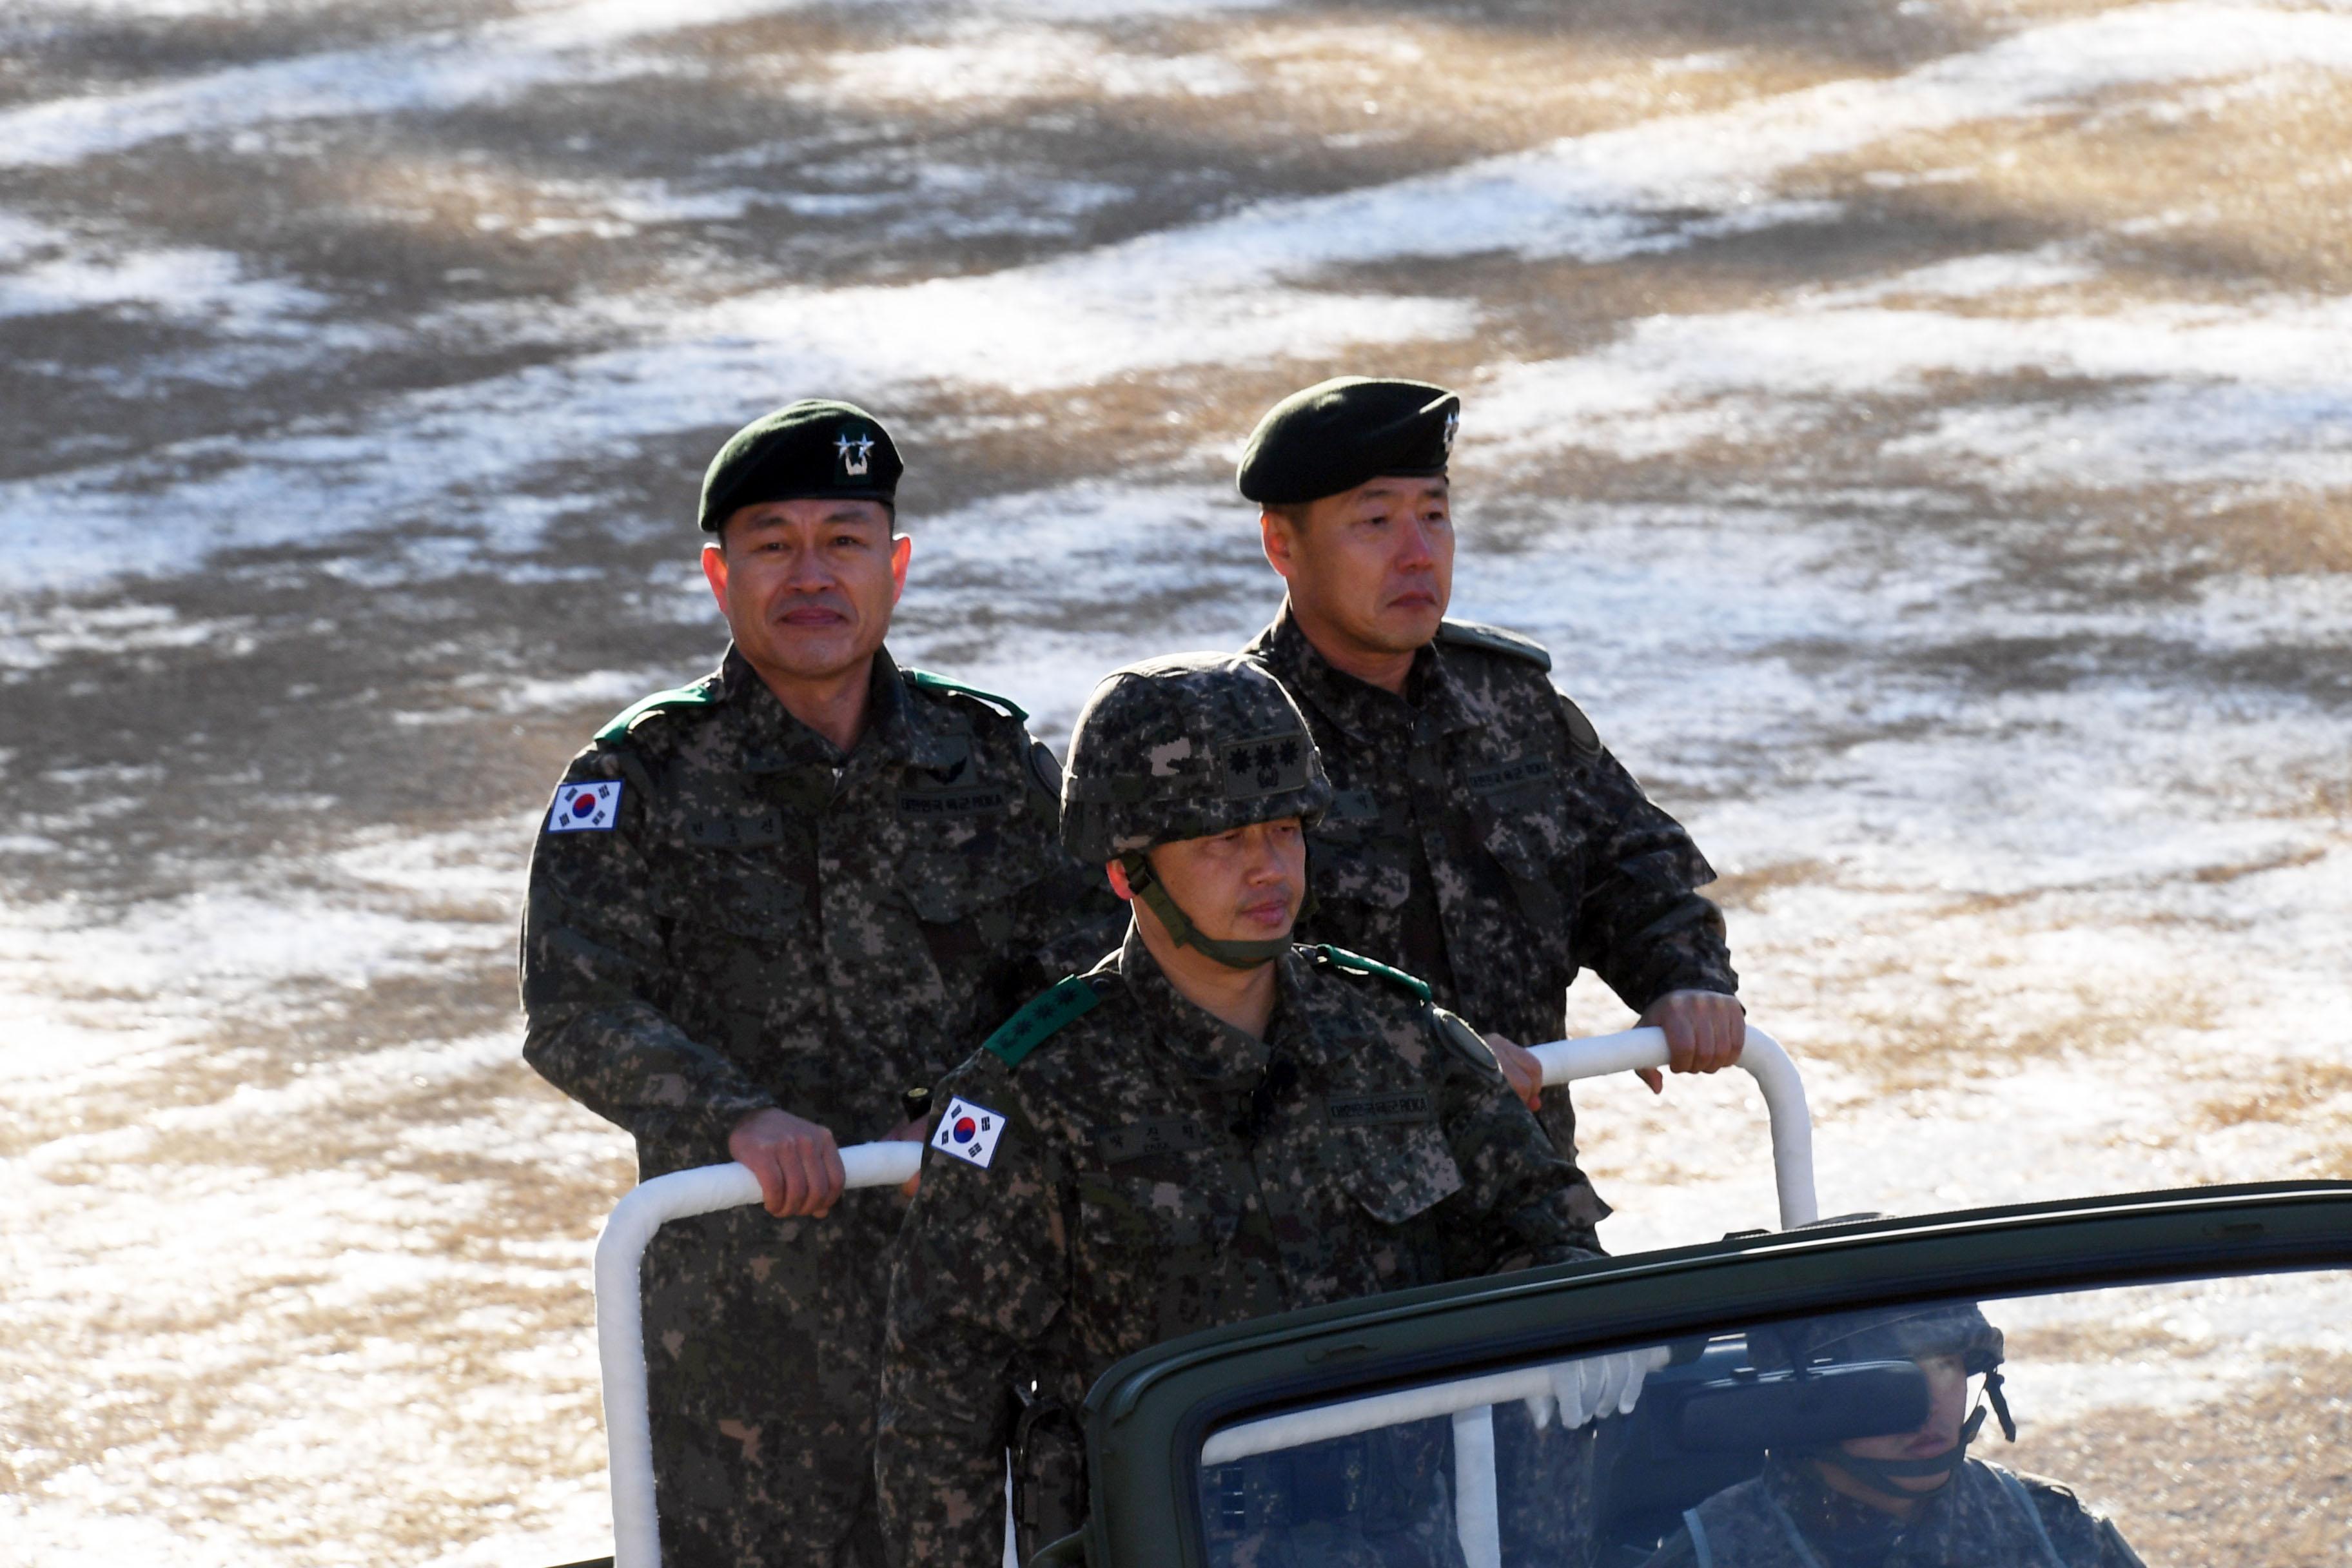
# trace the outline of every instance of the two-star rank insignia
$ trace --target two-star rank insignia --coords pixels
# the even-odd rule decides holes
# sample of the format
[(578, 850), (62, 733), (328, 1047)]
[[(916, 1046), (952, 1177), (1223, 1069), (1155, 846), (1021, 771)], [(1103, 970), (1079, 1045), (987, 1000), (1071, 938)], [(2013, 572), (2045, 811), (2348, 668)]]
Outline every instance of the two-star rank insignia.
[(955, 1096), (950, 1100), (929, 1142), (931, 1147), (973, 1165), (985, 1169), (990, 1163), (1004, 1126), (1001, 1113)]
[(871, 451), (875, 444), (871, 437), (861, 432), (854, 436), (845, 428), (837, 437), (835, 444), (837, 456), (846, 477), (864, 477), (869, 472)]

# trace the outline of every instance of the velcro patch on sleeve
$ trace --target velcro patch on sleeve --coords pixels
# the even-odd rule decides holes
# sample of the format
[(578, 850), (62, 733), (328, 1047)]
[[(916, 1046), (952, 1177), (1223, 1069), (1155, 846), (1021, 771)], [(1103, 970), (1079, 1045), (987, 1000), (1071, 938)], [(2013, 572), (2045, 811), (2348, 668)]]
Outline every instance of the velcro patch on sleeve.
[(931, 1148), (982, 1169), (990, 1164), (1004, 1127), (1004, 1120), (999, 1112), (955, 1096), (950, 1100), (929, 1142)]
[(549, 832), (611, 830), (616, 826), (618, 807), (623, 791), (622, 780), (591, 782), (559, 785), (546, 826)]

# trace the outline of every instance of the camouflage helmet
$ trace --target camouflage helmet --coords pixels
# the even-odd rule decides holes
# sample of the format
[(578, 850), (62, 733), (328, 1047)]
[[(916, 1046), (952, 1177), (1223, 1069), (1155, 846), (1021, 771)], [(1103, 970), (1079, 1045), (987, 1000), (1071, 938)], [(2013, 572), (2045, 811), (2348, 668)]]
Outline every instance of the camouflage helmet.
[(1161, 656), (1116, 669), (1098, 684), (1076, 722), (1064, 774), (1062, 835), (1064, 846), (1081, 860), (1098, 865), (1173, 841), (1209, 837), (1251, 825), (1296, 816), (1310, 827), (1328, 807), (1334, 795), (1305, 721), (1290, 697), (1271, 675), (1245, 658), (1223, 652)]
[[(1969, 1377), (1983, 1377), (1982, 1394), (2007, 1441), (2014, 1443), (2018, 1431), (2003, 1389), (2004, 1337), (1973, 1302), (1945, 1302), (1828, 1314), (1792, 1327), (1786, 1336), (1792, 1359), (1801, 1366), (1879, 1361), (1923, 1361), (1940, 1356), (1958, 1357)], [(1822, 1445), (1816, 1454), (1886, 1493), (1897, 1492), (1902, 1480), (1948, 1477), (1965, 1460), (1967, 1450), (1982, 1428), (1987, 1411), (1980, 1405), (1962, 1424), (1956, 1445), (1943, 1454), (1918, 1458), (1868, 1458), (1842, 1451), (1836, 1445)]]
[(1972, 1302), (1948, 1302), (1824, 1315), (1806, 1322), (1791, 1337), (1798, 1358), (1806, 1364), (1889, 1360), (1921, 1360), (1946, 1355), (1959, 1356), (1971, 1376), (1990, 1373), (2004, 1360), (2004, 1336)]

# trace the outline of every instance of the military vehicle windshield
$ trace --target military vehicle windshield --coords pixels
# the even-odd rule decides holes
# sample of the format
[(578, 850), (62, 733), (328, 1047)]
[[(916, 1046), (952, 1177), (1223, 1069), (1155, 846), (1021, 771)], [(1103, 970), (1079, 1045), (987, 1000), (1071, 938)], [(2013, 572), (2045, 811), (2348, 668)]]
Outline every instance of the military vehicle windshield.
[(2336, 1562), (2352, 1532), (2352, 1293), (2342, 1272), (2300, 1272), (1978, 1300), (1948, 1300), (1764, 1321), (1561, 1362), (1489, 1365), (1465, 1343), (1463, 1374), (1250, 1417), (1212, 1431), (1200, 1456), (1196, 1505), (1206, 1556), (1214, 1568), (1851, 1568), (1854, 1565), (2284, 1565)]

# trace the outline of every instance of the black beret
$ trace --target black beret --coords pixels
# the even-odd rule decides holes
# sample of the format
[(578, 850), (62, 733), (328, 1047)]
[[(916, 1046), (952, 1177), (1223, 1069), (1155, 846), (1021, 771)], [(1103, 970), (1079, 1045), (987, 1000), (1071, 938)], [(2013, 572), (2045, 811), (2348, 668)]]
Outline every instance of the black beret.
[(1252, 435), (1238, 468), (1237, 482), (1242, 496), (1263, 504), (1297, 504), (1340, 493), (1381, 476), (1422, 477), (1444, 474), (1458, 423), (1459, 396), (1441, 386), (1414, 381), (1342, 377), (1326, 381), (1285, 397), (1262, 418)]
[(724, 444), (705, 472), (698, 521), (703, 531), (715, 533), (741, 507), (779, 500), (845, 499), (892, 502), (904, 467), (887, 431), (874, 416), (853, 405), (835, 400), (805, 399), (780, 407), (740, 429)]

